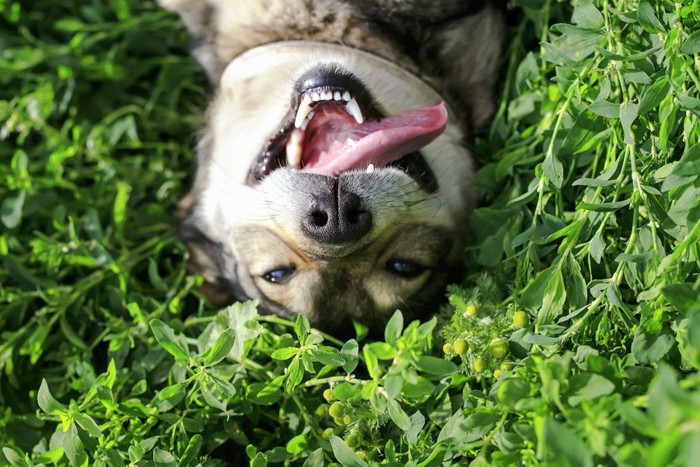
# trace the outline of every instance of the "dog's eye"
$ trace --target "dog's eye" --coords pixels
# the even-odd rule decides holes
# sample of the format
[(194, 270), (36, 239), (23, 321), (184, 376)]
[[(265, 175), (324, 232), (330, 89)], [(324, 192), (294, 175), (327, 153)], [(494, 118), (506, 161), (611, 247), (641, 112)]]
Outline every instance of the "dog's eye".
[(386, 268), (390, 273), (409, 279), (417, 277), (423, 273), (426, 269), (425, 267), (417, 263), (411, 261), (401, 260), (389, 260), (386, 265)]
[(267, 272), (262, 276), (266, 281), (277, 284), (284, 284), (289, 281), (296, 271), (296, 267), (290, 266), (292, 267), (279, 267), (271, 270)]

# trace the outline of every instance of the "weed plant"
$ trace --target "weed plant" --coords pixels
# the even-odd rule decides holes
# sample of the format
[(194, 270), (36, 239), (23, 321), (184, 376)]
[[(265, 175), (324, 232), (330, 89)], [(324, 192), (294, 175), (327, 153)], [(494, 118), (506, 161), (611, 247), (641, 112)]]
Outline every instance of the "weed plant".
[(201, 280), (184, 273), (185, 252), (173, 229), (177, 200), (187, 191), (191, 179), (193, 138), (210, 92), (200, 68), (187, 54), (189, 40), (177, 18), (145, 0), (98, 0), (57, 2), (0, 0), (0, 464), (14, 465), (332, 465), (572, 465), (693, 465), (700, 454), (700, 241), (700, 3), (638, 0), (512, 0), (498, 111), (488, 134), (479, 138), (474, 149), (480, 162), (476, 188), (484, 201), (472, 218), (471, 246), (464, 253), (467, 277), (447, 290), (448, 301), (427, 321), (406, 323), (398, 311), (388, 324), (382, 341), (369, 341), (361, 324), (356, 325), (356, 338), (345, 342), (311, 329), (303, 317), (293, 322), (259, 314), (253, 301), (213, 310), (196, 291)]

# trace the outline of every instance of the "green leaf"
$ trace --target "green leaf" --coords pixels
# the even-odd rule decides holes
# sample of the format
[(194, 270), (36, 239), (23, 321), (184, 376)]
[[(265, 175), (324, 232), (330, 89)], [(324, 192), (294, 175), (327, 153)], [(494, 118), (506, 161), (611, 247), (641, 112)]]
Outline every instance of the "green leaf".
[(50, 464), (57, 463), (62, 459), (64, 455), (64, 451), (63, 447), (58, 447), (45, 452), (33, 459), (36, 464)]
[(287, 451), (292, 454), (299, 454), (305, 451), (309, 446), (308, 440), (306, 434), (302, 434), (295, 436), (287, 443), (286, 448)]
[(19, 225), (22, 218), (22, 211), (25, 201), (26, 194), (24, 190), (21, 190), (15, 197), (6, 196), (0, 207), (0, 221), (9, 229), (13, 229)]
[(669, 302), (673, 306), (680, 312), (687, 315), (693, 312), (700, 310), (700, 289), (695, 290), (693, 284), (687, 283), (683, 283), (681, 284), (672, 284), (665, 286), (662, 290), (663, 295)]
[(178, 361), (185, 361), (189, 360), (189, 353), (186, 346), (181, 339), (178, 339), (171, 328), (166, 324), (164, 322), (157, 319), (152, 319), (149, 324), (154, 335), (159, 344)]
[(579, 203), (576, 207), (577, 210), (587, 210), (597, 212), (607, 212), (616, 211), (631, 204), (632, 200), (630, 199), (615, 202), (593, 203), (589, 203), (583, 202)]
[(73, 466), (82, 466), (86, 464), (88, 459), (84, 446), (80, 438), (75, 424), (71, 424), (68, 430), (64, 433), (63, 440), (63, 446), (65, 454), (68, 459)]
[(43, 378), (37, 396), (37, 401), (40, 408), (46, 413), (51, 415), (58, 414), (67, 414), (67, 408), (56, 400), (50, 393), (46, 380)]
[(556, 269), (552, 275), (544, 291), (542, 301), (542, 305), (536, 316), (536, 325), (539, 326), (550, 324), (562, 313), (564, 304), (566, 300), (567, 294), (565, 289), (561, 270)]
[(231, 329), (226, 329), (217, 339), (214, 344), (206, 353), (203, 362), (205, 366), (211, 366), (223, 360), (230, 352), (233, 347), (235, 340), (235, 332)]
[(614, 119), (618, 119), (620, 115), (620, 105), (604, 100), (599, 100), (594, 102), (589, 106), (589, 110), (598, 115), (608, 118)]
[(203, 438), (201, 434), (196, 434), (191, 437), (185, 450), (180, 460), (180, 465), (183, 467), (188, 467), (196, 464), (199, 454), (203, 444)]
[(638, 7), (637, 16), (640, 23), (647, 32), (656, 33), (666, 30), (657, 17), (653, 8), (647, 0), (640, 0)]
[(250, 466), (253, 467), (267, 467), (268, 463), (267, 457), (262, 453), (258, 452), (255, 456), (253, 460), (251, 461)]
[(286, 378), (285, 374), (277, 377), (272, 381), (268, 383), (252, 383), (248, 388), (248, 400), (256, 404), (263, 405), (270, 405), (276, 403), (282, 397), (282, 393), (280, 389)]
[(361, 390), (358, 386), (345, 382), (339, 384), (333, 388), (333, 395), (337, 400), (342, 401), (347, 401), (358, 400), (362, 397)]
[(345, 361), (343, 368), (347, 374), (351, 374), (355, 369), (359, 362), (359, 355), (358, 357), (359, 347), (357, 341), (351, 339), (344, 344), (340, 351), (340, 355)]
[(568, 400), (572, 407), (578, 406), (581, 402), (589, 400), (595, 400), (612, 393), (615, 389), (615, 385), (611, 381), (600, 375), (591, 373), (580, 373), (572, 376), (569, 381)]
[(500, 403), (508, 407), (514, 407), (519, 401), (529, 397), (531, 387), (529, 382), (523, 379), (517, 378), (508, 378), (499, 385), (497, 393), (497, 398)]
[(650, 86), (645, 87), (640, 99), (638, 113), (642, 115), (656, 108), (669, 93), (670, 89), (670, 84), (667, 77), (663, 77)]
[(421, 376), (415, 378), (415, 382), (409, 381), (403, 381), (402, 394), (405, 399), (420, 399), (433, 393), (435, 385), (427, 379)]
[(93, 437), (97, 438), (101, 436), (102, 432), (96, 423), (93, 418), (86, 414), (80, 413), (73, 414), (73, 419), (85, 430)]
[(158, 399), (163, 400), (168, 399), (182, 392), (186, 386), (188, 382), (181, 382), (166, 387), (158, 392)]
[(271, 355), (271, 358), (278, 360), (283, 360), (281, 361), (287, 360), (295, 356), (300, 352), (300, 348), (296, 347), (286, 347), (275, 350)]
[(544, 419), (543, 425), (538, 436), (538, 453), (548, 464), (568, 465), (574, 467), (594, 467), (591, 450), (583, 443), (579, 437), (566, 426), (548, 417)]
[(385, 398), (387, 405), (388, 413), (394, 424), (404, 431), (408, 430), (411, 424), (411, 422), (408, 416), (397, 401), (389, 397)]
[(329, 439), (335, 457), (339, 463), (346, 467), (366, 467), (369, 465), (357, 456), (347, 445), (342, 439), (337, 436), (333, 435)]
[(303, 467), (323, 467), (324, 465), (323, 448), (318, 448), (312, 453), (308, 456), (303, 465)]
[(376, 380), (380, 377), (381, 373), (381, 368), (379, 365), (377, 357), (375, 353), (371, 351), (369, 346), (365, 345), (363, 348), (363, 354), (365, 359), (365, 363), (368, 372), (371, 378)]
[(339, 355), (338, 351), (330, 347), (323, 347), (315, 351), (310, 352), (312, 359), (324, 365), (328, 365), (336, 367), (344, 366), (346, 360), (340, 355)]
[(390, 345), (386, 343), (382, 342), (373, 342), (366, 347), (380, 360), (393, 360), (396, 356), (396, 349)]
[(410, 418), (410, 424), (406, 432), (406, 440), (410, 445), (414, 445), (417, 441), (419, 435), (425, 424), (426, 419), (420, 411), (416, 411)]
[(127, 207), (131, 186), (123, 182), (119, 182), (117, 185), (117, 193), (114, 200), (113, 211), (113, 218), (119, 238), (123, 238), (125, 229), (127, 214), (126, 216)]
[(258, 315), (257, 306), (257, 301), (238, 302), (220, 311), (217, 317), (226, 324), (224, 327), (233, 329), (236, 337), (230, 356), (234, 361), (241, 362), (246, 355), (250, 348), (254, 339), (263, 331), (257, 320)]
[(468, 417), (465, 417), (461, 410), (457, 410), (443, 427), (438, 437), (438, 441), (450, 439), (454, 439), (463, 445), (471, 443), (480, 440), (491, 432), (498, 422), (500, 417), (497, 413), (479, 412), (475, 412)]
[[(2, 452), (9, 464), (14, 467), (29, 467), (32, 465), (27, 462), (24, 457), (19, 454), (15, 449), (8, 447), (3, 447)], [(61, 453), (64, 451), (61, 447)]]
[(424, 355), (418, 358), (416, 364), (416, 368), (428, 374), (438, 376), (446, 376), (454, 374), (458, 371), (458, 367), (450, 361), (441, 358)]
[(675, 341), (673, 335), (665, 329), (658, 333), (652, 333), (648, 332), (641, 326), (636, 329), (632, 343), (631, 349), (634, 356), (639, 363), (644, 364), (648, 364), (657, 362), (665, 356), (673, 346)]
[(211, 391), (205, 382), (201, 382), (199, 386), (200, 392), (205, 401), (208, 405), (221, 411), (226, 413), (227, 401), (219, 398)]
[(626, 424), (639, 433), (650, 438), (656, 438), (661, 436), (661, 432), (656, 429), (651, 419), (644, 413), (636, 408), (629, 402), (623, 402), (617, 405), (617, 408)]
[(549, 179), (556, 188), (560, 189), (562, 185), (563, 181), (563, 164), (552, 155), (548, 154), (545, 159), (542, 166), (544, 175)]
[(299, 358), (295, 358), (292, 362), (288, 368), (286, 385), (286, 389), (287, 393), (292, 394), (297, 386), (302, 381), (304, 374), (304, 369), (301, 361)]
[(387, 391), (387, 395), (391, 398), (396, 398), (400, 393), (404, 383), (404, 379), (403, 375), (397, 374), (388, 374), (383, 381), (385, 390)]
[(539, 272), (529, 283), (522, 292), (522, 295), (520, 301), (521, 306), (531, 309), (539, 309), (542, 304), (546, 288), (551, 281), (557, 270), (555, 266), (552, 266)]
[(700, 53), (700, 30), (696, 30), (689, 35), (680, 48), (681, 53), (691, 55)]
[(385, 328), (385, 340), (389, 345), (394, 346), (397, 340), (401, 335), (403, 328), (404, 322), (403, 315), (400, 310), (396, 310), (390, 319)]
[(157, 467), (174, 467), (178, 465), (178, 464), (175, 458), (170, 452), (163, 450), (159, 448), (155, 448), (153, 454), (153, 461)]
[(628, 101), (622, 103), (619, 110), (620, 114), (620, 120), (624, 134), (624, 142), (631, 145), (635, 143), (635, 139), (631, 127), (639, 114), (639, 105)]
[(294, 330), (297, 337), (301, 345), (305, 345), (307, 337), (310, 331), (310, 324), (308, 319), (305, 315), (299, 314), (295, 320)]
[(604, 17), (595, 6), (593, 0), (585, 0), (576, 3), (572, 17), (572, 22), (581, 27), (587, 29), (601, 29), (604, 25)]

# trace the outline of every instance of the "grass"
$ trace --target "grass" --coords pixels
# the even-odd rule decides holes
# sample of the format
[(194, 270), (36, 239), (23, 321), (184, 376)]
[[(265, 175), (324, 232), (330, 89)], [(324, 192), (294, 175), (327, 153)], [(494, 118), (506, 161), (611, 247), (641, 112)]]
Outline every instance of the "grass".
[(303, 318), (293, 322), (258, 314), (253, 302), (215, 311), (196, 292), (199, 279), (184, 274), (184, 249), (172, 232), (176, 203), (190, 183), (194, 131), (200, 123), (208, 92), (202, 71), (187, 55), (188, 39), (177, 19), (149, 2), (122, 0), (4, 2), (0, 1), (0, 443), (0, 464), (137, 465), (343, 464), (434, 465), (445, 463), (556, 465), (689, 465), (697, 459), (700, 442), (700, 248), (700, 77), (700, 5), (695, 2), (510, 0), (509, 7), (520, 12), (510, 26), (499, 109), (489, 132), (475, 144), (481, 167), (476, 181), (485, 203), (473, 216), (472, 239), (464, 257), (469, 272), (462, 283), (449, 286), (447, 303), (427, 322), (404, 323), (400, 312), (388, 323), (383, 342), (367, 342), (359, 325), (356, 339), (344, 342), (310, 329)]

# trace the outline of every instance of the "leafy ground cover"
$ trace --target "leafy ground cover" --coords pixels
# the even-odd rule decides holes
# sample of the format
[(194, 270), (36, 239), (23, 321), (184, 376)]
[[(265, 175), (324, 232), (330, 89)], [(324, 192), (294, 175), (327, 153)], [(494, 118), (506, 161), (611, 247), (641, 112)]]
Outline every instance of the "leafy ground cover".
[(147, 2), (120, 0), (4, 2), (0, 1), (0, 161), (0, 464), (121, 465), (323, 465), (438, 465), (442, 463), (581, 465), (690, 465), (700, 454), (700, 251), (700, 81), (700, 5), (696, 2), (613, 0), (578, 1), (514, 0), (499, 110), (489, 133), (477, 140), (478, 188), (485, 202), (473, 217), (473, 238), (464, 258), (470, 273), (447, 291), (449, 300), (430, 321), (406, 323), (398, 312), (388, 324), (383, 341), (368, 341), (359, 325), (356, 339), (345, 342), (308, 328), (308, 323), (258, 315), (254, 302), (212, 310), (196, 292), (198, 279), (184, 274), (183, 249), (172, 229), (176, 200), (188, 189), (193, 137), (209, 92), (201, 70), (187, 55), (188, 39), (175, 17)]

